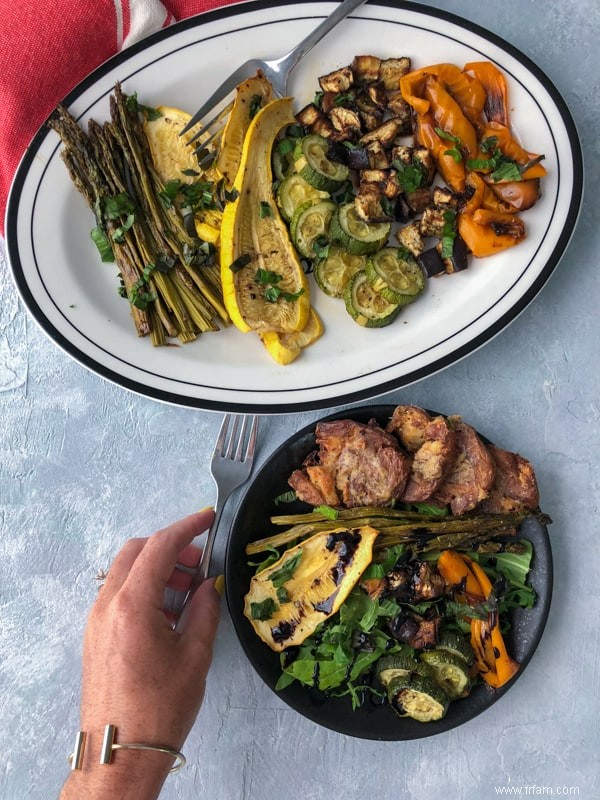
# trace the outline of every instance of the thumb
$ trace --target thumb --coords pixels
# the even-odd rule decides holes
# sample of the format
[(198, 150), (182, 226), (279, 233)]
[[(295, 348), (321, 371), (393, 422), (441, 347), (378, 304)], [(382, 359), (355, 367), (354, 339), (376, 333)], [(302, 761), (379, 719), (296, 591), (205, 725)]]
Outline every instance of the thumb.
[(215, 578), (207, 578), (198, 588), (191, 599), (187, 611), (188, 612), (182, 637), (185, 641), (185, 647), (206, 652), (209, 664), (212, 654), (212, 648), (220, 617), (220, 596), (215, 587)]

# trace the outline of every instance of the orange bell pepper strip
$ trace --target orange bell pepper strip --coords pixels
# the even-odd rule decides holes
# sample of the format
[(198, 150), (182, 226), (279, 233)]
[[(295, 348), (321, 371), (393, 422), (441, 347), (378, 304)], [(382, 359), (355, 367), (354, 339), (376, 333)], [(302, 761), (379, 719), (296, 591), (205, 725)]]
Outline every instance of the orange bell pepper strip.
[(430, 111), (425, 114), (418, 114), (416, 120), (416, 137), (418, 142), (430, 151), (444, 180), (451, 189), (456, 192), (463, 192), (465, 188), (465, 165), (462, 159), (458, 162), (450, 155), (446, 154), (449, 149), (449, 142), (441, 138), (435, 130), (437, 126), (434, 118)]
[(525, 238), (525, 226), (521, 219), (516, 215), (480, 208), (471, 214), (459, 213), (458, 218), (458, 231), (472, 254), (476, 257), (486, 257), (516, 245)]
[[(498, 209), (502, 203), (506, 210), (517, 212), (526, 210), (530, 208), (536, 203), (540, 196), (540, 187), (539, 178), (530, 180), (503, 182), (489, 182), (488, 189), (488, 193), (494, 195), (499, 202)], [(483, 207), (493, 209), (492, 200), (487, 194), (489, 205), (484, 200)]]
[(474, 562), (456, 551), (450, 550), (444, 550), (438, 558), (437, 568), (448, 586), (457, 589), (462, 593), (463, 592), (471, 598), (474, 603), (482, 602), (487, 598), (478, 579), (477, 575), (472, 568)]
[[(472, 125), (465, 116), (460, 106), (437, 78), (430, 77), (425, 81), (424, 94), (430, 105), (430, 109), (438, 126), (447, 133), (457, 138), (460, 142), (459, 149), (464, 146), (469, 158), (476, 158), (480, 156), (476, 132)], [(453, 147), (450, 143), (447, 147)]]
[(465, 72), (471, 72), (484, 88), (486, 99), (484, 107), (488, 121), (498, 122), (508, 127), (509, 120), (508, 90), (504, 75), (494, 64), (488, 61), (481, 62), (471, 62), (464, 65)]
[[(504, 156), (513, 160), (519, 165), (524, 166), (533, 160), (539, 157), (538, 155), (527, 151), (514, 139), (508, 127), (502, 124), (495, 122), (488, 122), (483, 133), (483, 138), (495, 137), (497, 140), (497, 146)], [(548, 173), (541, 163), (536, 163), (521, 174), (524, 180), (539, 178), (544, 176)]]
[(423, 94), (425, 83), (431, 73), (422, 68), (403, 75), (400, 79), (400, 90), (403, 98), (415, 111), (418, 115), (425, 114), (429, 111), (429, 101), (423, 98)]
[(484, 206), (484, 199), (487, 191), (489, 190), (481, 175), (476, 172), (468, 172), (466, 176), (466, 195), (469, 197), (462, 207), (461, 211), (463, 214), (472, 215), (478, 209)]
[(471, 629), (470, 641), (475, 655), (475, 664), (483, 679), (486, 683), (494, 688), (499, 688), (511, 679), (519, 671), (519, 664), (509, 655), (500, 630), (497, 623), (491, 627), (486, 620), (472, 619), (470, 623)]
[(483, 124), (483, 110), (486, 99), (486, 92), (479, 80), (464, 72), (454, 64), (442, 63), (412, 71), (401, 78), (400, 87), (404, 100), (410, 104), (418, 114), (425, 114), (429, 109), (429, 102), (423, 95), (425, 81), (430, 76), (436, 76), (456, 101), (469, 121), (478, 128)]
[[(486, 620), (470, 617), (470, 637), (476, 666), (484, 681), (494, 688), (499, 688), (515, 675), (520, 665), (509, 655), (499, 627), (498, 616), (494, 615)], [(476, 602), (481, 602), (491, 596), (493, 589), (490, 579), (478, 563), (466, 555), (448, 549), (440, 554), (437, 564), (438, 570), (448, 584)], [(467, 609), (465, 616), (469, 617)]]

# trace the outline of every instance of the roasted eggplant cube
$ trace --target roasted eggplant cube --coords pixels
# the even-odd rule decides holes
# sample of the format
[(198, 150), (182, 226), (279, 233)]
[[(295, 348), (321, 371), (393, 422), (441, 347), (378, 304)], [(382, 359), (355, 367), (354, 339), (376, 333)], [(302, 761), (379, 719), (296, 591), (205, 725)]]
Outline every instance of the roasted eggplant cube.
[(361, 122), (357, 113), (350, 109), (342, 107), (336, 107), (330, 112), (329, 117), (335, 131), (334, 137), (339, 141), (356, 141), (361, 135)]
[(349, 167), (356, 170), (361, 170), (370, 169), (371, 161), (369, 157), (369, 153), (366, 147), (357, 146), (349, 148), (348, 151), (347, 162)]
[(380, 62), (379, 73), (378, 77), (383, 83), (387, 91), (392, 91), (399, 90), (401, 77), (411, 71), (411, 59), (407, 57), (400, 58), (393, 58), (385, 59)]
[[(465, 242), (459, 235), (456, 235), (453, 243), (452, 257), (443, 259), (445, 272), (450, 274), (468, 269), (469, 264), (468, 257), (469, 251)], [(441, 258), (442, 243), (440, 242), (436, 246)]]
[(318, 78), (319, 85), (324, 92), (332, 92), (339, 93), (348, 91), (353, 84), (354, 78), (351, 67), (347, 66)]
[(429, 205), (423, 210), (420, 222), (420, 232), (425, 237), (442, 237), (446, 223), (445, 215), (449, 209), (434, 205)]
[(416, 257), (417, 257), (425, 250), (423, 238), (420, 233), (419, 222), (416, 221), (400, 229), (397, 234), (397, 237), (400, 244), (405, 247)]
[(435, 206), (442, 206), (448, 209), (456, 209), (458, 204), (458, 199), (454, 193), (448, 188), (440, 186), (435, 186), (432, 193), (432, 201)]
[(330, 120), (315, 104), (311, 103), (306, 106), (296, 114), (296, 119), (308, 132), (321, 135), (326, 138), (330, 138), (334, 134), (335, 130)]
[(432, 247), (417, 256), (417, 260), (427, 276), (428, 277), (434, 277), (446, 273), (446, 268), (444, 262), (441, 257), (440, 253), (436, 247)]
[(371, 83), (377, 81), (380, 73), (381, 59), (375, 56), (369, 55), (359, 55), (354, 58), (351, 67), (352, 72), (356, 81), (362, 83)]
[(384, 108), (379, 106), (365, 93), (359, 93), (355, 99), (354, 104), (357, 111), (360, 117), (364, 131), (368, 132), (377, 128), (382, 124), (384, 115)]

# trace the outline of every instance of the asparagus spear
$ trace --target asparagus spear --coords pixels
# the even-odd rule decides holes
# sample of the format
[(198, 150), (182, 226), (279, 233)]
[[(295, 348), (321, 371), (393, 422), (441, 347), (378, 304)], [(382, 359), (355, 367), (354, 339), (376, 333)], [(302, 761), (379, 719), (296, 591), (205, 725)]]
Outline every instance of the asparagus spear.
[[(195, 230), (188, 231), (180, 210), (174, 205), (165, 206), (159, 197), (163, 187), (155, 171), (138, 112), (128, 108), (127, 97), (118, 83), (110, 99), (111, 119), (102, 126), (91, 119), (86, 134), (64, 106), (59, 106), (47, 124), (59, 134), (63, 143), (62, 158), (73, 182), (96, 216), (95, 242), (100, 238), (107, 249), (112, 251), (139, 336), (150, 335), (154, 345), (166, 344), (168, 338), (176, 336), (183, 342), (192, 341), (201, 332), (219, 330), (215, 319), (230, 322), (223, 305), (218, 270), (207, 258), (205, 245), (195, 235)], [(123, 213), (109, 214), (106, 207), (116, 197), (127, 198)], [(200, 269), (194, 261), (203, 262)]]
[(516, 532), (521, 523), (528, 517), (534, 516), (543, 524), (549, 524), (551, 520), (547, 515), (527, 511), (502, 514), (487, 514), (467, 516), (441, 516), (404, 512), (399, 509), (367, 508), (342, 510), (336, 519), (332, 520), (317, 512), (307, 514), (272, 517), (270, 521), (279, 524), (288, 524), (295, 519), (301, 520), (297, 524), (277, 534), (249, 543), (246, 547), (246, 554), (252, 555), (271, 548), (277, 548), (319, 532), (370, 525), (381, 531), (374, 548), (379, 549), (403, 542), (416, 543), (421, 551), (457, 547), (464, 543), (476, 541), (486, 541), (500, 535), (509, 535)]

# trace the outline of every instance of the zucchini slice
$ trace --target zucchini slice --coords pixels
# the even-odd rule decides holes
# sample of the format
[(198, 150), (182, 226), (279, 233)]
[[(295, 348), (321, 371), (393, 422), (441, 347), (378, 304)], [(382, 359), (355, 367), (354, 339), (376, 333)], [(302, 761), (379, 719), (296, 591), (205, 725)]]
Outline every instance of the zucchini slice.
[(392, 323), (398, 315), (402, 307), (400, 304), (391, 302), (374, 290), (369, 281), (365, 270), (360, 270), (353, 277), (346, 286), (343, 293), (344, 301), (348, 312), (359, 325), (369, 328), (375, 328), (384, 327)]
[(403, 248), (386, 247), (372, 255), (368, 260), (365, 268), (369, 279), (374, 289), (389, 301), (405, 305), (414, 301), (425, 288), (425, 279), (423, 271), (411, 254)]
[(384, 247), (391, 233), (391, 222), (369, 223), (358, 216), (354, 203), (350, 202), (340, 206), (331, 224), (331, 238), (353, 254), (370, 254), (376, 252)]
[(421, 652), (420, 658), (432, 668), (435, 681), (446, 693), (450, 699), (454, 699), (461, 696), (468, 690), (469, 684), (468, 668), (464, 658), (440, 649)]
[(305, 181), (300, 174), (295, 173), (284, 178), (277, 189), (276, 200), (282, 215), (289, 223), (292, 219), (297, 209), (308, 202), (314, 203), (329, 198), (329, 193), (316, 189)]
[(330, 160), (327, 156), (330, 144), (327, 139), (317, 134), (311, 134), (302, 138), (296, 146), (294, 155), (295, 159), (295, 169), (306, 181), (317, 189), (332, 192), (341, 187), (344, 182), (349, 179), (349, 167), (341, 163)]
[(332, 297), (339, 298), (343, 296), (344, 289), (348, 282), (359, 270), (364, 269), (367, 256), (354, 255), (338, 246), (332, 245), (329, 249), (327, 256), (315, 262), (313, 273), (317, 284), (324, 293)]
[(376, 671), (377, 677), (382, 684), (387, 687), (392, 681), (398, 677), (405, 678), (409, 677), (418, 668), (418, 663), (416, 659), (410, 656), (400, 655), (397, 654), (381, 657), (377, 663)]
[(411, 718), (421, 722), (427, 722), (441, 719), (445, 716), (450, 702), (448, 697), (442, 689), (431, 679), (418, 675), (414, 675), (409, 679), (401, 677), (394, 679), (388, 687), (388, 701), (399, 716)]
[(292, 219), (290, 230), (292, 240), (298, 252), (306, 258), (314, 259), (316, 254), (313, 248), (315, 241), (320, 237), (327, 236), (331, 220), (336, 208), (336, 204), (329, 200), (323, 200), (316, 203), (309, 201), (301, 205), (296, 211)]
[(462, 634), (449, 631), (444, 631), (441, 636), (440, 641), (437, 647), (438, 650), (443, 650), (461, 658), (468, 664), (472, 663), (474, 655), (472, 647), (466, 638)]

